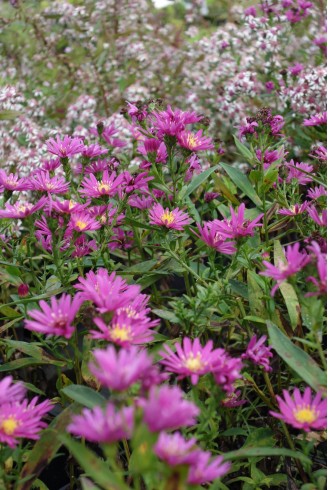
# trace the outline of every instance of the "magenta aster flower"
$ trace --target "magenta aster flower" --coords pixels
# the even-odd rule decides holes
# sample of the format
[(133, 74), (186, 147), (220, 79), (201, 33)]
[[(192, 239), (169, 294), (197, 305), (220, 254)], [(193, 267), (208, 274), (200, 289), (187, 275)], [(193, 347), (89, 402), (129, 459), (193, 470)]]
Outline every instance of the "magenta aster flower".
[(235, 242), (231, 241), (227, 241), (226, 237), (222, 237), (210, 224), (205, 222), (202, 229), (201, 224), (197, 224), (198, 230), (201, 235), (194, 234), (210, 247), (216, 250), (221, 253), (230, 255), (236, 252)]
[(159, 432), (163, 430), (173, 430), (181, 427), (194, 425), (199, 412), (198, 408), (195, 404), (184, 399), (182, 390), (176, 386), (163, 385), (162, 387), (152, 386), (149, 391), (148, 399), (143, 399), (139, 402), (143, 409), (144, 413), (144, 420), (151, 432)]
[(123, 347), (128, 347), (134, 344), (141, 344), (150, 342), (156, 333), (149, 329), (153, 326), (150, 320), (141, 322), (136, 321), (133, 319), (123, 310), (115, 315), (109, 326), (100, 318), (94, 318), (93, 321), (98, 326), (99, 331), (92, 330), (90, 331), (92, 338), (99, 339), (105, 339), (105, 340), (116, 344)]
[(155, 204), (153, 208), (149, 211), (150, 223), (153, 224), (163, 226), (170, 229), (180, 230), (181, 231), (184, 227), (192, 222), (187, 213), (182, 212), (179, 208), (176, 208), (171, 211), (167, 208), (164, 210), (163, 206), (159, 204)]
[(321, 216), (318, 212), (315, 206), (310, 206), (307, 208), (307, 212), (314, 222), (320, 226), (325, 227), (327, 226), (327, 210), (325, 209), (322, 211)]
[(278, 282), (272, 289), (271, 294), (273, 296), (281, 284), (289, 278), (301, 270), (308, 264), (311, 259), (306, 252), (300, 252), (300, 243), (296, 243), (296, 244), (288, 246), (285, 253), (286, 261), (279, 260), (277, 267), (266, 261), (262, 261), (264, 266), (265, 264), (266, 270), (259, 272), (260, 275), (267, 276)]
[(326, 400), (322, 400), (322, 395), (319, 391), (312, 400), (311, 388), (307, 387), (302, 396), (298, 388), (295, 388), (292, 397), (287, 390), (283, 390), (284, 399), (278, 396), (276, 397), (278, 402), (280, 413), (270, 411), (270, 414), (280, 419), (298, 429), (301, 429), (307, 432), (311, 430), (324, 430), (327, 425), (326, 417), (327, 415), (327, 407)]
[(168, 465), (173, 466), (191, 464), (195, 464), (197, 460), (199, 451), (196, 447), (196, 439), (192, 438), (187, 441), (179, 432), (172, 434), (166, 434), (165, 432), (161, 432), (153, 449), (155, 453), (160, 459), (165, 461)]
[(258, 341), (256, 335), (254, 335), (248, 345), (245, 353), (240, 357), (243, 359), (249, 359), (255, 364), (263, 367), (266, 372), (273, 370), (270, 366), (270, 358), (273, 357), (270, 346), (268, 347), (264, 345), (267, 338), (264, 334)]
[(35, 440), (39, 438), (38, 433), (48, 425), (40, 420), (51, 408), (51, 403), (47, 400), (37, 405), (38, 398), (34, 397), (29, 404), (28, 400), (7, 402), (1, 405), (0, 416), (0, 442), (9, 445), (9, 447), (13, 448), (18, 444), (20, 439), (25, 438)]
[(199, 130), (196, 134), (189, 131), (183, 131), (177, 135), (179, 145), (191, 151), (195, 151), (208, 150), (214, 149), (214, 145), (211, 139), (202, 135), (202, 130)]
[(278, 211), (278, 214), (289, 216), (295, 216), (301, 214), (308, 208), (309, 204), (309, 202), (305, 201), (304, 203), (300, 205), (298, 204), (293, 205), (289, 208), (282, 208), (282, 209)]
[(305, 119), (303, 123), (304, 126), (316, 126), (320, 125), (327, 124), (327, 112), (321, 112), (323, 113), (319, 113), (313, 116), (309, 119)]
[(31, 188), (34, 190), (42, 192), (47, 192), (53, 194), (62, 194), (66, 193), (69, 189), (69, 183), (65, 181), (64, 177), (60, 177), (56, 176), (52, 177), (50, 176), (49, 171), (43, 171), (43, 170), (35, 174), (34, 174), (30, 180)]
[(66, 135), (62, 141), (57, 135), (56, 140), (53, 137), (46, 141), (47, 149), (49, 152), (61, 158), (66, 158), (82, 152), (84, 148), (84, 145), (81, 139), (76, 137), (71, 137)]
[(236, 239), (247, 236), (254, 236), (254, 228), (263, 226), (257, 222), (261, 220), (263, 213), (258, 216), (252, 221), (246, 220), (244, 216), (245, 212), (245, 205), (243, 202), (238, 208), (236, 214), (232, 207), (230, 207), (231, 217), (230, 219), (225, 218), (224, 220), (215, 220), (210, 223), (211, 232), (220, 235), (225, 238), (229, 238)]
[(9, 399), (11, 403), (20, 401), (24, 398), (26, 391), (24, 384), (20, 381), (13, 383), (13, 376), (7, 376), (0, 381), (0, 405), (5, 404)]
[(37, 310), (29, 310), (28, 313), (34, 320), (25, 320), (25, 327), (29, 330), (52, 336), (62, 336), (68, 339), (73, 335), (75, 328), (72, 324), (73, 323), (83, 301), (80, 294), (76, 294), (73, 299), (68, 295), (64, 293), (59, 299), (52, 297), (50, 307), (45, 301), (41, 300), (39, 304), (41, 311)]
[(101, 268), (95, 274), (92, 270), (86, 275), (86, 279), (79, 277), (79, 283), (74, 287), (82, 292), (82, 297), (84, 301), (91, 301), (97, 306), (100, 313), (104, 313), (117, 310), (130, 304), (140, 292), (140, 287), (136, 285), (129, 285), (113, 271), (109, 276), (107, 269)]
[(159, 362), (165, 365), (167, 370), (179, 374), (178, 379), (182, 379), (190, 375), (192, 384), (197, 384), (199, 377), (211, 371), (213, 364), (217, 358), (218, 350), (213, 350), (213, 343), (210, 339), (203, 348), (198, 338), (197, 338), (192, 341), (189, 337), (184, 337), (182, 346), (178, 343), (175, 344), (176, 353), (174, 353), (168, 345), (164, 343), (164, 348), (166, 352), (163, 351), (159, 354), (165, 359)]
[(83, 211), (78, 213), (72, 213), (68, 226), (69, 230), (74, 230), (78, 232), (83, 232), (96, 230), (101, 228), (101, 223), (93, 218), (88, 212)]
[(0, 210), (0, 218), (11, 218), (22, 219), (27, 217), (44, 207), (47, 201), (47, 199), (44, 195), (37, 203), (33, 205), (33, 204), (28, 202), (18, 201), (13, 205), (12, 205), (7, 202), (5, 205), (5, 209)]
[(199, 450), (197, 460), (191, 466), (188, 473), (188, 478), (187, 483), (194, 485), (200, 485), (208, 483), (214, 480), (223, 476), (230, 470), (231, 464), (230, 462), (224, 462), (223, 458), (222, 456), (218, 456), (210, 460), (211, 456), (212, 456), (210, 452), (206, 452)]
[(234, 389), (234, 384), (237, 379), (241, 378), (241, 374), (240, 372), (243, 366), (243, 364), (240, 358), (232, 358), (225, 350), (220, 348), (221, 349), (216, 349), (217, 354), (214, 365), (212, 367), (212, 372), (216, 383), (220, 386), (222, 390), (226, 391), (227, 393), (231, 393)]
[(122, 183), (124, 177), (121, 173), (118, 177), (115, 172), (112, 172), (110, 176), (107, 170), (103, 174), (101, 182), (99, 181), (91, 174), (87, 177), (85, 177), (81, 184), (83, 188), (78, 191), (82, 194), (87, 197), (92, 197), (96, 198), (105, 195), (112, 196), (116, 194), (118, 186)]
[[(295, 164), (293, 160), (290, 160), (290, 162), (286, 164), (286, 166), (289, 172), (286, 179), (286, 182), (289, 183), (294, 179), (298, 180), (299, 185), (304, 185), (312, 181), (313, 180), (311, 175), (307, 175), (307, 174), (311, 174), (313, 171), (313, 166), (302, 162), (300, 163), (296, 163)], [(306, 173), (303, 172), (308, 172)]]
[(83, 156), (89, 158), (94, 158), (101, 155), (108, 153), (108, 149), (100, 146), (100, 145), (97, 144), (93, 144), (89, 146), (84, 146), (82, 153)]
[(104, 410), (100, 407), (94, 407), (92, 410), (88, 409), (83, 409), (81, 415), (73, 415), (71, 423), (68, 425), (67, 430), (71, 433), (77, 436), (83, 437), (89, 441), (108, 444), (114, 442), (124, 439), (130, 439), (133, 433), (134, 421), (134, 407), (124, 407), (117, 412), (113, 403), (108, 403)]
[(0, 185), (2, 185), (5, 189), (13, 191), (21, 191), (30, 189), (30, 184), (28, 180), (29, 179), (24, 178), (20, 179), (17, 174), (10, 173), (8, 176), (5, 171), (1, 169), (0, 172)]
[(307, 195), (310, 199), (314, 200), (318, 199), (323, 196), (327, 196), (327, 192), (326, 188), (322, 185), (318, 186), (317, 186), (312, 189), (308, 190)]
[(147, 376), (147, 372), (152, 366), (152, 360), (148, 355), (146, 351), (133, 346), (128, 349), (121, 349), (118, 353), (114, 346), (109, 346), (104, 350), (97, 349), (92, 352), (96, 363), (89, 364), (90, 371), (100, 382), (104, 386), (115, 391), (124, 391), (141, 379)]

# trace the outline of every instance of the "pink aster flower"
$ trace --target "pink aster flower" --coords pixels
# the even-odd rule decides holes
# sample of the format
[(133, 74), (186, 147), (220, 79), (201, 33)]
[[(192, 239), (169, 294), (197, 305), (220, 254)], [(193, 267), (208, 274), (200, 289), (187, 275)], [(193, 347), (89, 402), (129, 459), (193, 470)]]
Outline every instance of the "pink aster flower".
[(3, 378), (0, 382), (0, 405), (1, 405), (9, 401), (12, 403), (15, 402), (20, 401), (24, 398), (26, 391), (24, 384), (20, 381), (13, 383), (13, 378), (11, 375)]
[(325, 124), (327, 124), (327, 112), (322, 112), (324, 113), (319, 113), (313, 116), (309, 119), (305, 119), (303, 123), (304, 126), (317, 126)]
[(307, 196), (313, 200), (319, 199), (322, 196), (327, 196), (327, 192), (326, 188), (322, 185), (318, 186), (317, 186), (312, 189), (308, 190), (307, 195)]
[(103, 174), (101, 182), (99, 181), (91, 174), (87, 177), (85, 177), (81, 184), (83, 188), (78, 191), (82, 194), (87, 197), (92, 197), (96, 198), (101, 196), (106, 195), (112, 196), (116, 194), (117, 189), (122, 182), (124, 177), (121, 173), (118, 177), (114, 171), (109, 175), (107, 169)]
[(308, 208), (309, 204), (309, 202), (305, 201), (304, 203), (300, 205), (298, 204), (293, 205), (289, 208), (283, 208), (277, 212), (281, 215), (291, 216), (295, 216), (301, 214)]
[(33, 205), (33, 204), (28, 202), (18, 201), (13, 205), (12, 205), (7, 202), (5, 205), (5, 209), (0, 210), (0, 218), (11, 218), (22, 219), (27, 217), (44, 207), (47, 201), (47, 199), (44, 195), (37, 203)]
[(84, 146), (82, 153), (83, 156), (89, 158), (94, 158), (101, 155), (108, 153), (108, 149), (100, 146), (100, 145), (97, 144), (93, 144), (89, 146)]
[(240, 357), (243, 359), (249, 359), (255, 364), (263, 367), (266, 372), (273, 370), (270, 366), (270, 358), (273, 357), (270, 346), (268, 347), (264, 345), (267, 338), (264, 334), (258, 341), (256, 335), (254, 335), (248, 345), (245, 353)]
[(285, 182), (289, 183), (294, 179), (298, 180), (298, 183), (301, 185), (307, 184), (313, 180), (311, 175), (307, 175), (312, 173), (313, 171), (313, 166), (302, 162), (300, 163), (296, 163), (295, 164), (293, 160), (290, 160), (290, 162), (286, 164), (286, 166), (289, 172)]
[(327, 226), (327, 210), (325, 209), (322, 211), (321, 216), (318, 212), (315, 206), (310, 206), (307, 208), (307, 212), (314, 222), (320, 226), (325, 227)]
[(149, 391), (148, 399), (140, 399), (139, 404), (143, 407), (144, 420), (151, 432), (159, 432), (163, 430), (174, 430), (184, 426), (193, 426), (199, 413), (199, 408), (193, 403), (188, 401), (183, 398), (183, 392), (178, 386), (172, 386), (164, 385), (160, 387), (152, 386)]
[(128, 347), (134, 344), (143, 344), (149, 342), (154, 339), (155, 332), (150, 329), (153, 325), (149, 318), (144, 321), (137, 322), (133, 319), (123, 310), (115, 315), (109, 326), (100, 318), (94, 318), (93, 320), (100, 331), (91, 330), (90, 333), (93, 339), (103, 339), (109, 342), (112, 342), (123, 347)]
[(153, 449), (155, 453), (161, 460), (165, 461), (168, 465), (173, 466), (191, 464), (195, 464), (197, 460), (199, 451), (196, 447), (196, 439), (194, 438), (187, 440), (178, 432), (171, 434), (166, 434), (165, 432), (161, 432)]
[(211, 460), (211, 453), (199, 450), (198, 453), (198, 457), (189, 469), (187, 482), (192, 485), (200, 485), (208, 483), (212, 481), (225, 475), (230, 470), (231, 464), (230, 462), (224, 462), (223, 456), (217, 456)]
[(67, 431), (77, 436), (83, 437), (89, 441), (108, 444), (114, 442), (124, 439), (130, 439), (133, 433), (134, 421), (134, 407), (124, 407), (117, 412), (113, 403), (108, 403), (104, 410), (100, 407), (95, 407), (92, 409), (83, 409), (81, 415), (73, 415), (71, 423), (67, 427)]
[(96, 230), (101, 228), (101, 223), (96, 220), (87, 212), (83, 212), (76, 213), (72, 213), (68, 226), (69, 230), (74, 230), (78, 232), (83, 232)]
[(28, 400), (18, 401), (7, 401), (1, 405), (0, 418), (0, 442), (9, 445), (9, 447), (14, 448), (23, 438), (35, 440), (39, 438), (39, 432), (48, 425), (40, 419), (49, 412), (51, 408), (51, 403), (47, 400), (37, 405), (38, 398), (34, 397), (29, 404)]
[(213, 350), (213, 343), (210, 339), (203, 348), (198, 338), (192, 341), (189, 337), (184, 337), (182, 346), (178, 343), (175, 344), (176, 353), (174, 353), (168, 345), (164, 344), (165, 351), (159, 352), (163, 359), (161, 362), (169, 372), (179, 373), (178, 379), (182, 379), (190, 375), (192, 384), (197, 384), (199, 376), (206, 374), (212, 370), (212, 366), (216, 359), (218, 350)]
[(219, 233), (212, 228), (210, 223), (205, 222), (202, 229), (201, 224), (197, 224), (198, 230), (201, 235), (194, 234), (210, 247), (216, 250), (221, 253), (230, 255), (236, 253), (235, 242), (231, 241), (227, 241), (226, 237), (222, 237)]
[(84, 145), (81, 139), (76, 137), (64, 136), (64, 139), (62, 141), (57, 135), (56, 140), (52, 138), (46, 141), (47, 149), (49, 152), (61, 158), (66, 158), (82, 152), (84, 148)]
[(252, 221), (246, 220), (244, 216), (245, 212), (245, 205), (243, 202), (238, 208), (236, 214), (232, 207), (230, 207), (231, 218), (229, 219), (225, 218), (224, 220), (215, 220), (210, 223), (211, 232), (220, 235), (225, 238), (229, 238), (236, 239), (246, 236), (254, 236), (254, 228), (263, 226), (257, 222), (261, 220), (263, 213), (258, 216)]
[(182, 212), (179, 208), (176, 208), (171, 211), (167, 208), (164, 210), (163, 206), (159, 204), (155, 204), (149, 213), (150, 223), (153, 224), (166, 227), (166, 228), (178, 230), (182, 231), (184, 227), (192, 222), (187, 213)]
[(69, 183), (65, 181), (65, 178), (56, 176), (52, 177), (50, 176), (49, 171), (41, 171), (36, 174), (34, 174), (30, 180), (31, 188), (36, 191), (47, 192), (53, 194), (65, 194), (69, 189)]
[(68, 295), (64, 293), (59, 299), (53, 296), (50, 301), (50, 306), (43, 300), (39, 301), (40, 310), (29, 310), (28, 313), (34, 320), (25, 320), (25, 327), (29, 330), (44, 334), (51, 336), (62, 336), (68, 339), (73, 335), (75, 328), (72, 324), (73, 323), (83, 301), (80, 294), (76, 294), (73, 299)]
[(231, 393), (234, 389), (234, 384), (237, 379), (241, 378), (241, 374), (240, 372), (243, 366), (242, 360), (239, 358), (233, 358), (222, 348), (216, 350), (217, 353), (214, 364), (212, 368), (212, 372), (216, 383), (220, 386), (222, 390), (226, 391), (227, 393)]
[(121, 349), (118, 353), (114, 346), (110, 345), (104, 350), (97, 349), (92, 352), (96, 363), (89, 364), (90, 371), (98, 380), (104, 386), (115, 391), (124, 391), (138, 381), (147, 376), (147, 372), (152, 366), (152, 358), (149, 357), (146, 351), (133, 346), (128, 349)]
[(275, 266), (270, 263), (266, 261), (263, 261), (263, 265), (265, 265), (266, 269), (258, 274), (269, 277), (278, 282), (272, 289), (271, 294), (273, 296), (281, 284), (285, 281), (290, 277), (294, 275), (301, 270), (308, 264), (311, 259), (306, 252), (300, 252), (300, 243), (297, 242), (293, 245), (288, 246), (285, 253), (286, 261), (279, 260), (277, 266)]
[(0, 172), (0, 183), (4, 188), (5, 189), (13, 191), (21, 191), (30, 189), (30, 185), (28, 179), (24, 178), (20, 179), (17, 174), (10, 173), (8, 176), (5, 171), (1, 169)]
[(278, 396), (276, 397), (278, 402), (280, 413), (270, 411), (270, 414), (277, 418), (278, 418), (298, 429), (301, 429), (307, 432), (311, 430), (324, 430), (327, 425), (326, 417), (327, 415), (327, 407), (326, 400), (323, 400), (321, 392), (318, 392), (313, 399), (312, 397), (311, 389), (307, 387), (304, 392), (303, 397), (298, 388), (295, 388), (292, 397), (287, 390), (283, 390), (284, 399)]
[(82, 297), (84, 301), (91, 301), (97, 306), (100, 313), (104, 313), (117, 310), (130, 304), (140, 292), (140, 287), (136, 285), (129, 285), (120, 277), (113, 272), (109, 275), (107, 270), (103, 268), (99, 268), (96, 274), (92, 271), (86, 274), (86, 279), (79, 277), (79, 283), (74, 287), (82, 292)]
[(211, 139), (202, 135), (202, 130), (199, 130), (196, 134), (189, 131), (183, 131), (177, 135), (179, 145), (191, 151), (211, 150), (214, 149), (214, 145)]

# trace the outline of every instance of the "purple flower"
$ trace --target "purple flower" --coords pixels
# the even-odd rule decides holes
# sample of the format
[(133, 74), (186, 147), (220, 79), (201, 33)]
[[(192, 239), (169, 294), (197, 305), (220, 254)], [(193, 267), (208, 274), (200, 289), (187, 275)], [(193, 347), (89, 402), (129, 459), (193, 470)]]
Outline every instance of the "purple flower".
[(301, 429), (307, 432), (311, 430), (324, 430), (327, 425), (326, 419), (327, 413), (327, 407), (326, 400), (322, 400), (322, 395), (320, 391), (312, 398), (311, 388), (307, 387), (302, 396), (298, 388), (295, 388), (292, 396), (292, 398), (287, 390), (283, 390), (284, 399), (278, 396), (276, 397), (278, 402), (280, 413), (270, 411), (270, 414), (275, 417), (280, 419), (298, 429)]
[(152, 386), (149, 391), (148, 399), (143, 399), (139, 402), (143, 409), (144, 413), (144, 420), (151, 432), (159, 432), (163, 430), (177, 429), (181, 427), (194, 425), (196, 418), (199, 413), (199, 409), (195, 404), (184, 399), (182, 390), (176, 386), (164, 385), (160, 387)]
[(178, 208), (176, 208), (171, 211), (167, 208), (164, 210), (163, 206), (159, 204), (155, 204), (149, 213), (150, 223), (171, 229), (179, 230), (183, 230), (184, 226), (188, 225), (192, 221), (187, 214), (183, 212)]
[(104, 350), (97, 349), (92, 352), (96, 363), (89, 364), (90, 371), (99, 381), (102, 385), (115, 391), (124, 391), (138, 381), (146, 376), (148, 371), (152, 366), (152, 360), (145, 350), (141, 350), (134, 346), (127, 349), (121, 349), (118, 353), (114, 346), (109, 346)]
[(327, 112), (322, 112), (324, 113), (319, 113), (313, 116), (309, 119), (305, 119), (303, 123), (304, 126), (316, 126), (320, 125), (327, 124)]
[(224, 462), (223, 456), (218, 456), (210, 460), (211, 456), (212, 456), (210, 452), (201, 451), (199, 450), (197, 459), (194, 464), (190, 467), (188, 474), (188, 483), (194, 485), (200, 485), (208, 483), (214, 480), (223, 476), (230, 470), (231, 464), (230, 462)]
[(54, 297), (52, 297), (50, 307), (45, 301), (41, 300), (39, 304), (41, 311), (37, 310), (29, 310), (28, 313), (34, 320), (25, 320), (25, 327), (29, 330), (52, 336), (62, 336), (68, 339), (73, 335), (75, 328), (72, 324), (73, 323), (83, 301), (80, 294), (76, 294), (73, 299), (68, 294), (63, 294), (58, 300)]
[(49, 152), (61, 158), (66, 158), (82, 152), (84, 148), (84, 144), (80, 138), (74, 137), (64, 136), (64, 139), (62, 141), (57, 135), (56, 140), (52, 138), (46, 141), (47, 148)]
[(267, 338), (264, 334), (258, 341), (256, 335), (254, 335), (248, 345), (245, 353), (240, 357), (243, 359), (247, 359), (251, 360), (254, 364), (262, 366), (267, 373), (273, 369), (270, 366), (270, 358), (274, 356), (271, 351), (271, 347), (266, 347), (264, 344)]
[(105, 408), (95, 407), (92, 410), (88, 409), (83, 409), (81, 415), (73, 415), (71, 423), (68, 425), (67, 430), (71, 433), (77, 436), (83, 437), (89, 441), (108, 444), (114, 442), (124, 439), (130, 439), (132, 435), (134, 424), (134, 407), (124, 407), (118, 411), (116, 411), (115, 406), (109, 402)]
[(270, 263), (266, 261), (263, 261), (263, 265), (265, 265), (266, 269), (258, 274), (269, 277), (278, 282), (272, 289), (271, 294), (273, 296), (281, 284), (285, 281), (290, 277), (294, 275), (305, 267), (309, 263), (310, 259), (306, 252), (299, 252), (300, 243), (296, 243), (293, 245), (288, 246), (285, 253), (286, 261), (279, 260), (277, 265), (275, 266)]
[(196, 444), (196, 439), (192, 438), (187, 441), (179, 432), (172, 434), (166, 434), (165, 432), (161, 432), (157, 441), (153, 449), (155, 453), (160, 459), (165, 461), (168, 465), (173, 466), (191, 464), (195, 464), (197, 460), (199, 451), (195, 446)]

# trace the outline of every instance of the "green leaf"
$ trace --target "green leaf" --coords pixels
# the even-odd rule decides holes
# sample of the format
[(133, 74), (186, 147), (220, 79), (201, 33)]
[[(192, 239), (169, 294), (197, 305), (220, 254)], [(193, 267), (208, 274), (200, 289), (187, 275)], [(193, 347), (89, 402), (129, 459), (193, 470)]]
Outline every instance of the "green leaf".
[(182, 195), (179, 196), (181, 199), (186, 196), (188, 196), (198, 188), (204, 181), (208, 179), (208, 178), (213, 172), (219, 168), (219, 163), (217, 166), (211, 167), (200, 174), (195, 176), (185, 190)]
[(81, 385), (77, 385), (71, 384), (61, 390), (64, 394), (73, 400), (88, 408), (92, 408), (96, 406), (100, 406), (105, 404), (106, 400), (101, 394), (90, 388), (86, 386)]
[(224, 460), (227, 461), (244, 458), (257, 457), (262, 458), (268, 456), (285, 456), (295, 458), (301, 461), (306, 464), (311, 464), (311, 460), (306, 456), (302, 453), (283, 448), (265, 447), (251, 448), (253, 447), (246, 447), (235, 451), (224, 453), (223, 456)]
[(86, 474), (94, 480), (96, 484), (100, 485), (105, 490), (129, 490), (129, 489), (119, 475), (113, 473), (105, 461), (100, 459), (89, 449), (66, 435), (61, 435), (61, 440), (69, 450), (79, 464), (84, 470)]
[[(285, 301), (288, 312), (293, 329), (296, 328), (300, 321), (300, 307), (297, 295), (292, 285), (286, 282), (280, 284), (279, 288), (283, 297)], [(285, 255), (282, 246), (278, 240), (274, 240), (274, 262), (275, 266), (279, 266), (279, 262), (287, 263)]]
[(239, 189), (253, 201), (256, 206), (262, 208), (262, 202), (246, 175), (243, 174), (240, 170), (222, 162), (220, 164), (225, 171), (226, 171), (230, 178)]
[(309, 385), (316, 391), (324, 390), (326, 385), (326, 374), (307, 353), (297, 346), (293, 344), (289, 338), (281, 332), (277, 326), (270, 321), (267, 321), (267, 325), (271, 344), (278, 354), (288, 365), (292, 369)]
[(254, 157), (251, 151), (234, 135), (233, 134), (234, 141), (237, 148), (241, 155), (244, 156), (245, 159), (251, 163), (253, 162), (254, 158)]

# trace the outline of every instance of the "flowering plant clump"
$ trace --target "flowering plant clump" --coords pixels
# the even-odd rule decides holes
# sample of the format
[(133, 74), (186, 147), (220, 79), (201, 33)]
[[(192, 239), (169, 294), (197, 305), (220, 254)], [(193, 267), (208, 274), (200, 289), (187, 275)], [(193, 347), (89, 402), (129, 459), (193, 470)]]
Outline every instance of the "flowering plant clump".
[(325, 33), (322, 2), (285, 0), (248, 5), (244, 10), (232, 1), (226, 16), (217, 20), (216, 2), (191, 0), (188, 7), (173, 5), (161, 13), (145, 1), (128, 0), (29, 2), (13, 0), (0, 6), (0, 21), (4, 31), (0, 54), (3, 77), (0, 86), (0, 162), (0, 490), (48, 489), (159, 490), (297, 488), (308, 490), (325, 488), (326, 391), (325, 300), (327, 291), (326, 178)]

